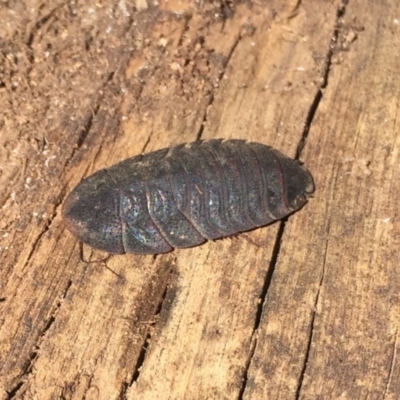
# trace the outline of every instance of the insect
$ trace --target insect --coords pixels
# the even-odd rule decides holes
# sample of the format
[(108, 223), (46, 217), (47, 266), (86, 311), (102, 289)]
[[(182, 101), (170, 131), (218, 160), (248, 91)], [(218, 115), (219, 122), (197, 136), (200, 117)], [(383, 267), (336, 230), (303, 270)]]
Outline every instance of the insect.
[(107, 169), (100, 170), (82, 181), (68, 196), (63, 206), (63, 218), (68, 229), (81, 241), (95, 248), (118, 254), (126, 253), (155, 254), (167, 252), (175, 248), (184, 248), (198, 245), (210, 240), (221, 238), (263, 226), (282, 218), (299, 209), (307, 202), (307, 196), (314, 192), (314, 184), (310, 173), (297, 161), (289, 158), (271, 147), (248, 141), (215, 139), (184, 144), (127, 159)]

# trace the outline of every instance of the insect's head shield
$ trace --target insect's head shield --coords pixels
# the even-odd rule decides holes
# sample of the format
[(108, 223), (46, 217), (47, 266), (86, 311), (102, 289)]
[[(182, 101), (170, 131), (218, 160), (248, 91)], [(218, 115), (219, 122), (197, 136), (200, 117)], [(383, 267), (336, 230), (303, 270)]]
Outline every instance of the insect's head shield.
[(113, 183), (105, 171), (101, 170), (81, 182), (68, 196), (64, 203), (62, 212), (65, 223), (68, 229), (81, 241), (95, 248), (112, 253), (123, 254), (124, 250), (122, 242), (122, 235), (119, 214), (119, 198), (117, 189), (113, 190)]
[(294, 211), (299, 209), (306, 203), (308, 198), (315, 190), (315, 186), (310, 172), (296, 161), (291, 159), (290, 162), (285, 165), (285, 174), (287, 189), (287, 199), (289, 207)]

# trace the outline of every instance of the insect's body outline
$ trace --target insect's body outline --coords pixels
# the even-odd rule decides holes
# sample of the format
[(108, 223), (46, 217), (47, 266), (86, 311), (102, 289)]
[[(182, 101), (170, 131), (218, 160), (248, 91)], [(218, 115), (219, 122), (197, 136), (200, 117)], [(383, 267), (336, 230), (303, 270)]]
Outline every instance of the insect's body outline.
[(307, 198), (314, 190), (313, 180), (309, 172), (297, 161), (289, 158), (271, 147), (249, 141), (216, 139), (189, 143), (130, 158), (104, 170), (99, 171), (84, 180), (70, 193), (63, 206), (63, 216), (67, 226), (77, 238), (93, 247), (113, 253), (157, 254), (167, 252), (176, 247), (181, 248), (196, 246), (206, 241), (233, 235), (272, 223), (299, 209), (307, 202)]

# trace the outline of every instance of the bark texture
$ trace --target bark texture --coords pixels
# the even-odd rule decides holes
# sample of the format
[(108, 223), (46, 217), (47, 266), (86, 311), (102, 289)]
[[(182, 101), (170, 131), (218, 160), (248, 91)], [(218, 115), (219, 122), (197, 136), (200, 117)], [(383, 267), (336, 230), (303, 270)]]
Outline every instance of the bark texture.
[[(398, 209), (400, 165), (400, 52), (400, 3), (396, 0), (267, 1), (221, 2), (122, 0), (70, 2), (6, 1), (0, 7), (0, 296), (0, 399), (146, 399), (397, 399), (400, 392), (399, 328), (400, 322), (400, 226)], [(268, 144), (290, 156), (300, 158), (314, 176), (317, 192), (304, 209), (282, 222), (235, 237), (157, 256), (113, 256), (81, 246), (62, 224), (61, 207), (67, 193), (87, 175), (131, 156), (200, 139), (241, 138)]]

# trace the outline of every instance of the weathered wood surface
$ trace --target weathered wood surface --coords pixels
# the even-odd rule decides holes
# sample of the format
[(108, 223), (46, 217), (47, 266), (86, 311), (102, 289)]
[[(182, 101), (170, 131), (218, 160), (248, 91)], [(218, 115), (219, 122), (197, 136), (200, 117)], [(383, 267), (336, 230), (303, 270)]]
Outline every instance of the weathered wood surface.
[[(0, 6), (0, 288), (0, 399), (398, 399), (400, 391), (399, 333), (400, 313), (400, 230), (397, 200), (400, 196), (399, 184), (400, 12), (398, 1), (278, 1), (238, 3), (196, 3), (185, 0), (154, 3), (138, 0), (134, 6), (126, 1), (42, 2), (26, 0), (25, 4), (9, 2)], [(130, 156), (184, 142), (218, 137), (245, 138), (269, 144), (294, 157), (297, 153), (313, 173), (318, 191), (308, 205), (286, 221), (239, 236), (159, 256), (118, 256), (90, 264), (81, 261), (78, 243), (61, 223), (60, 212), (64, 196), (87, 174)], [(106, 254), (84, 247), (85, 259), (102, 260)]]

